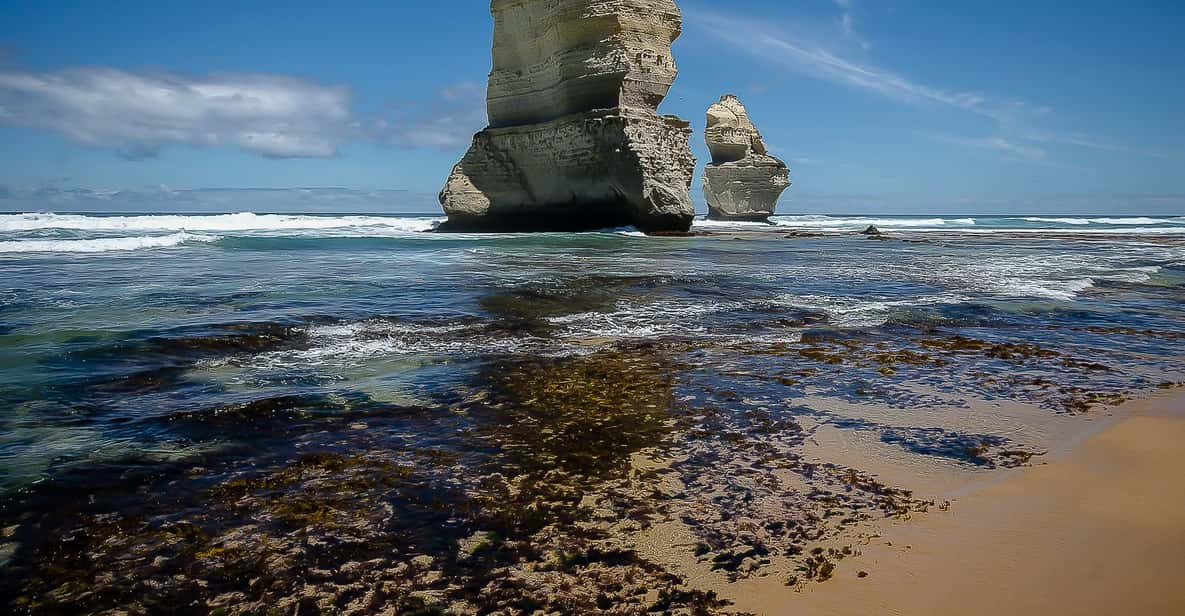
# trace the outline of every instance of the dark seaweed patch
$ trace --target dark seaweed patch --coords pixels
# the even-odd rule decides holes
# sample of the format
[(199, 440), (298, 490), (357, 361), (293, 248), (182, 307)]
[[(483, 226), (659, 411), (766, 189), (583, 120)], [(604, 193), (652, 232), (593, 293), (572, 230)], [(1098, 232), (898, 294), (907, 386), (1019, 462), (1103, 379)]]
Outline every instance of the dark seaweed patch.
[(564, 280), (560, 285), (533, 285), (509, 289), (500, 289), (481, 298), (478, 303), (481, 310), (494, 318), (490, 328), (545, 336), (551, 333), (553, 327), (546, 319), (553, 317), (590, 312), (598, 312), (611, 310), (623, 293), (627, 293), (630, 289), (650, 287), (658, 283), (658, 279), (647, 277), (609, 277), (592, 276)]
[(66, 397), (77, 399), (96, 396), (139, 395), (167, 391), (181, 385), (188, 370), (200, 360), (236, 354), (253, 354), (297, 346), (304, 340), (304, 331), (293, 324), (269, 323), (234, 323), (192, 328), (170, 332), (146, 332), (130, 334), (128, 339), (114, 344), (70, 352), (49, 364), (49, 369), (71, 374), (85, 367), (85, 376), (58, 387)]
[[(589, 612), (662, 606), (698, 613), (713, 613), (726, 604), (644, 559), (607, 530), (613, 524), (642, 524), (657, 512), (650, 500), (652, 479), (629, 475), (631, 455), (666, 440), (671, 425), (673, 364), (668, 354), (656, 348), (614, 350), (587, 357), (492, 364), (477, 382), (481, 394), (447, 408), (393, 410), (361, 403), (319, 418), (317, 397), (276, 396), (172, 417), (172, 422), (240, 433), (245, 425), (277, 426), (278, 434), (253, 440), (260, 452), (167, 467), (131, 466), (121, 477), (107, 469), (94, 469), (109, 481), (104, 492), (79, 480), (72, 494), (56, 494), (73, 507), (32, 506), (13, 512), (25, 531), (18, 567), (0, 591), (12, 608), (28, 612), (179, 609), (239, 613), (269, 609), (365, 613), (384, 606), (403, 612), (444, 610), (451, 606), (480, 606), (481, 612), (532, 610)], [(386, 440), (390, 434), (416, 433), (419, 443)], [(285, 439), (299, 439), (292, 455), (277, 447)], [(583, 501), (593, 494), (603, 501), (599, 514)], [(288, 423), (311, 424), (304, 432), (284, 432)], [(530, 565), (532, 584), (521, 583)]]
[(575, 473), (594, 475), (622, 466), (633, 452), (659, 444), (669, 430), (668, 421), (673, 399), (673, 367), (671, 359), (650, 349), (601, 352), (587, 357), (498, 362), (485, 371), (492, 394), (489, 406), (480, 410), (489, 413), (488, 426), (475, 433), (482, 439), (498, 446), (507, 457), (511, 468), (534, 471), (556, 468)]
[(992, 450), (1009, 444), (1009, 439), (992, 435), (968, 435), (935, 428), (914, 428), (904, 429), (896, 428), (884, 430), (881, 434), (881, 440), (886, 443), (898, 445), (909, 451), (920, 454), (947, 458), (969, 463), (979, 466), (992, 467), (995, 463), (989, 456)]

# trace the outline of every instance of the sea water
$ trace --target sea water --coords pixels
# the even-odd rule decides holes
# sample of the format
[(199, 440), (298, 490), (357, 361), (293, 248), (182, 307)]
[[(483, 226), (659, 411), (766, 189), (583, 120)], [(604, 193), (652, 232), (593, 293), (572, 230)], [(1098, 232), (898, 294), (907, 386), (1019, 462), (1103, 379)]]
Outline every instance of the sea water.
[[(293, 529), (321, 528), (333, 514), (280, 510), (273, 499), (325, 494), (330, 477), (349, 477), (364, 501), (334, 500), (328, 511), (358, 513), (354, 529), (393, 559), (447, 553), (483, 527), (542, 543), (541, 526), (488, 521), (474, 504), (495, 481), (576, 482), (584, 495), (599, 493), (639, 453), (666, 446), (682, 482), (716, 498), (679, 497), (663, 505), (698, 532), (712, 555), (737, 538), (719, 520), (760, 501), (788, 516), (808, 504), (747, 483), (753, 460), (795, 460), (808, 433), (824, 428), (868, 435), (886, 449), (973, 469), (1004, 467), (1057, 444), (1045, 421), (1076, 422), (1132, 396), (1177, 385), (1185, 352), (1185, 217), (890, 217), (776, 216), (767, 224), (696, 221), (692, 238), (647, 237), (626, 228), (576, 234), (439, 234), (432, 216), (320, 215), (94, 215), (0, 214), (0, 508), (13, 538), (7, 559), (20, 568), (4, 598), (53, 589), (125, 558), (109, 539), (66, 573), (45, 564), (72, 529), (94, 529), (117, 516), (131, 552), (162, 541), (130, 532), (165, 532), (183, 520), (225, 550), (228, 533), (252, 533), (280, 544)], [(170, 599), (203, 600), (247, 588), (185, 569), (202, 584), (179, 586)], [(555, 536), (577, 537), (560, 513), (589, 504), (579, 498), (554, 511), (532, 502)], [(792, 468), (842, 496), (847, 469), (810, 470)], [(118, 594), (85, 594), (94, 609), (122, 604)], [(985, 411), (982, 403), (1024, 405), (1025, 411)], [(143, 562), (122, 587), (152, 577)], [(398, 486), (374, 484), (374, 475), (399, 476)], [(886, 235), (872, 238), (857, 233), (872, 224)], [(872, 505), (849, 496), (852, 510)], [(202, 560), (197, 546), (183, 558)]]

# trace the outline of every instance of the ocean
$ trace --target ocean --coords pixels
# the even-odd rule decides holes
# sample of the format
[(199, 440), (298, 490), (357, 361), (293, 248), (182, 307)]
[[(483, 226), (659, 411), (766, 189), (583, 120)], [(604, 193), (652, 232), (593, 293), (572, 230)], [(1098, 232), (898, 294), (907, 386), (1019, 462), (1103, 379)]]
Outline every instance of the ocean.
[[(319, 605), (365, 614), (367, 591), (407, 611), (445, 606), (487, 608), (626, 605), (719, 609), (724, 605), (630, 545), (659, 524), (678, 523), (695, 539), (685, 550), (732, 579), (767, 573), (778, 555), (819, 570), (808, 547), (870, 517), (898, 516), (931, 507), (938, 488), (890, 484), (891, 468), (928, 463), (977, 478), (1029, 463), (1068, 442), (1121, 401), (1185, 382), (1185, 217), (777, 216), (768, 224), (696, 221), (692, 237), (647, 237), (626, 228), (574, 234), (439, 234), (431, 216), (227, 214), (221, 215), (85, 215), (0, 214), (0, 568), (0, 601), (26, 611), (243, 607)], [(837, 434), (879, 453), (880, 471), (814, 455), (811, 448)], [(860, 235), (871, 224), (885, 235)]]

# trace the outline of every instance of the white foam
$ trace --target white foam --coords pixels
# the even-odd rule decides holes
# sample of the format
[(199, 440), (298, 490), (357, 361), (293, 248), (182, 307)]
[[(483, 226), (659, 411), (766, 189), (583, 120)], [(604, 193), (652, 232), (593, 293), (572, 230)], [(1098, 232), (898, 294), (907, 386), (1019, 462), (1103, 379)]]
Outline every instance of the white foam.
[(613, 312), (588, 312), (549, 318), (548, 322), (564, 327), (559, 333), (561, 338), (578, 339), (598, 338), (629, 339), (656, 338), (670, 336), (693, 335), (697, 337), (712, 337), (713, 333), (700, 323), (700, 319), (708, 315), (740, 309), (745, 305), (740, 302), (696, 302), (680, 300), (663, 300), (644, 304), (619, 303)]
[(66, 240), (28, 240), (0, 241), (0, 253), (97, 253), (119, 251), (130, 251), (146, 249), (174, 247), (189, 242), (214, 242), (222, 238), (216, 236), (181, 232), (168, 235)]
[(726, 221), (703, 219), (696, 219), (693, 223), (693, 228), (706, 229), (767, 229), (772, 227), (771, 223), (757, 222), (735, 221)]
[(323, 216), (260, 214), (246, 212), (233, 214), (201, 215), (94, 216), (69, 214), (33, 213), (0, 215), (0, 232), (22, 232), (44, 230), (73, 230), (102, 232), (141, 231), (272, 232), (331, 230), (349, 230), (379, 234), (395, 232), (406, 233), (429, 231), (439, 224), (440, 219), (372, 216)]
[(889, 229), (903, 228), (944, 227), (975, 226), (977, 221), (973, 218), (944, 218), (940, 217), (922, 218), (883, 218), (861, 217), (836, 217), (821, 215), (804, 215), (800, 216), (775, 216), (771, 218), (771, 222), (780, 227), (814, 228), (836, 230), (863, 229), (872, 226)]
[(1145, 266), (1143, 267), (1134, 267), (1116, 271), (1108, 274), (1094, 277), (1103, 280), (1109, 280), (1132, 283), (1139, 283), (1148, 282), (1155, 275), (1162, 271), (1162, 266)]
[(1077, 279), (1061, 281), (1043, 280), (1006, 280), (994, 285), (997, 294), (1004, 296), (1045, 299), (1061, 301), (1072, 301), (1077, 298), (1080, 293), (1094, 286), (1095, 282), (1092, 278)]
[(1090, 224), (1089, 220), (1081, 218), (1060, 218), (1038, 217), (1023, 217), (1019, 218), (1013, 218), (1009, 220), (1017, 220), (1026, 222), (1071, 225), (1086, 225)]
[[(1102, 236), (1127, 235), (1185, 235), (1185, 228), (1179, 227), (1149, 227), (1085, 228), (1078, 226), (1074, 228), (1045, 227), (1041, 228), (1007, 227), (993, 228), (966, 228), (954, 230), (959, 233), (988, 235), (995, 234), (1032, 235), (1046, 235), (1053, 234)], [(916, 231), (953, 231), (950, 229), (916, 229)]]
[[(249, 367), (269, 369), (314, 366), (352, 367), (369, 361), (413, 355), (478, 355), (490, 353), (519, 353), (534, 348), (534, 339), (514, 337), (499, 338), (463, 333), (474, 326), (462, 324), (434, 326), (421, 324), (395, 322), (377, 319), (347, 324), (311, 326), (306, 330), (311, 344), (305, 349), (276, 351), (263, 353), (250, 359)], [(237, 363), (235, 358), (223, 358), (202, 364), (208, 368)]]
[(1021, 217), (1010, 220), (1021, 220), (1026, 222), (1071, 225), (1106, 225), (1129, 226), (1173, 224), (1185, 224), (1185, 220), (1147, 217), (1095, 217), (1091, 218), (1081, 217)]
[(770, 300), (774, 305), (792, 308), (824, 312), (828, 315), (829, 324), (840, 327), (873, 327), (884, 325), (894, 311), (925, 306), (949, 304), (957, 304), (972, 301), (970, 297), (957, 293), (943, 293), (932, 295), (927, 295), (906, 299), (894, 300), (886, 298), (876, 299), (849, 296), (805, 295), (784, 294)]
[[(774, 228), (792, 228), (836, 232), (858, 231), (873, 225), (883, 230), (897, 230), (913, 232), (952, 232), (982, 234), (995, 234), (1000, 233), (1029, 234), (1067, 233), (1100, 235), (1117, 233), (1132, 234), (1185, 234), (1185, 217), (1169, 218), (1141, 217), (1047, 217), (1039, 216), (992, 219), (965, 217), (851, 217), (820, 215), (777, 215), (770, 218), (770, 223), (696, 220), (693, 227), (701, 229), (756, 230)], [(1028, 226), (992, 223), (1001, 220), (1032, 224)]]

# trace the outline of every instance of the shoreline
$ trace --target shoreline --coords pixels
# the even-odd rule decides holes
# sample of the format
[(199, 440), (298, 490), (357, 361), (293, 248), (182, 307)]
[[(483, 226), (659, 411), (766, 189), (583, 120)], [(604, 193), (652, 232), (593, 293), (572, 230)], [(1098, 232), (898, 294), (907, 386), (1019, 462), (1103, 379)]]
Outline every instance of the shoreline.
[(1185, 614), (1185, 586), (1181, 586), (1180, 564), (1185, 558), (1185, 391), (1177, 390), (1134, 400), (1119, 407), (1077, 443), (1040, 463), (976, 485), (954, 499), (949, 512), (934, 512), (913, 521), (889, 521), (838, 570), (834, 579), (796, 591), (772, 579), (760, 580), (736, 589), (733, 609), (761, 614), (832, 615), (954, 613), (972, 616), (983, 614)]

